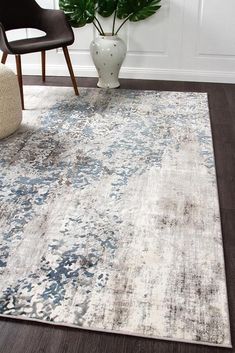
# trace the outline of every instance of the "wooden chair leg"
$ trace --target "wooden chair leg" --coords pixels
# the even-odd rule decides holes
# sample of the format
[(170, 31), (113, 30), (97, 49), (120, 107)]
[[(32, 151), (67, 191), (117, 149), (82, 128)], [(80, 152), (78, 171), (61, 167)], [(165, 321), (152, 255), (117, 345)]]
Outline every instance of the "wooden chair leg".
[(45, 82), (46, 80), (46, 54), (45, 50), (41, 52), (41, 56), (42, 68), (42, 81)]
[(70, 75), (73, 85), (75, 93), (75, 95), (77, 95), (78, 97), (79, 94), (76, 81), (73, 70), (69, 54), (67, 47), (63, 47), (63, 50), (66, 61), (69, 71)]
[(16, 65), (18, 79), (20, 91), (22, 107), (23, 111), (24, 109), (24, 105), (23, 88), (23, 82), (22, 75), (21, 60), (21, 56), (19, 55), (15, 55)]
[(5, 64), (7, 59), (8, 54), (3, 52), (1, 62), (3, 64)]

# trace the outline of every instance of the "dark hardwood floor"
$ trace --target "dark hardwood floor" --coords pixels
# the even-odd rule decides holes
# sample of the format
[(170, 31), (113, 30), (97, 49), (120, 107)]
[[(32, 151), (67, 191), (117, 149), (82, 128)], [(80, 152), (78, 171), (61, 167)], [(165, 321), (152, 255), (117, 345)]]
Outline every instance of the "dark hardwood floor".
[[(221, 213), (224, 244), (230, 315), (233, 344), (235, 344), (235, 85), (227, 84), (218, 84), (202, 83), (136, 80), (121, 80), (122, 88), (179, 91), (207, 92), (208, 94), (214, 144)], [(210, 353), (235, 352), (235, 350), (172, 342), (120, 335), (91, 332), (68, 328), (58, 327), (44, 324), (32, 323), (0, 318), (0, 353), (108, 353)], [(71, 86), (70, 79), (66, 77), (48, 77), (45, 85), (64, 86)], [(40, 77), (24, 77), (24, 83), (29, 85), (34, 84), (42, 84)], [(80, 78), (79, 86), (95, 86), (96, 79)]]

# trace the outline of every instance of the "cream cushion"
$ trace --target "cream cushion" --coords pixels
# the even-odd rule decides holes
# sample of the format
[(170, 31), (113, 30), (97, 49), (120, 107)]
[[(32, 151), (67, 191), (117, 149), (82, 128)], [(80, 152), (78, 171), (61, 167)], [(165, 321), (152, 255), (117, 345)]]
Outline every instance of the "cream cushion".
[(0, 139), (8, 136), (17, 130), (22, 120), (22, 112), (20, 94), (18, 82), (16, 75), (9, 68), (4, 65), (0, 64)]

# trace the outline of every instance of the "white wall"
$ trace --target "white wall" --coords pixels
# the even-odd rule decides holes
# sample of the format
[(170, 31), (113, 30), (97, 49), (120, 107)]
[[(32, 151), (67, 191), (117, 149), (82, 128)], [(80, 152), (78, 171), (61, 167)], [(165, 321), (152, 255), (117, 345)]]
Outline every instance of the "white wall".
[[(198, 81), (221, 82), (228, 82), (235, 83), (235, 29), (234, 24), (235, 0), (162, 0), (163, 6), (157, 14), (145, 21), (134, 24), (130, 23), (121, 31), (121, 35), (127, 43), (128, 53), (121, 72), (121, 77), (131, 78)], [(94, 28), (90, 25), (83, 28), (75, 30), (76, 39), (74, 45), (70, 47), (71, 56), (76, 75), (81, 76), (96, 76), (96, 72), (89, 54), (89, 44), (96, 34)], [(48, 52), (47, 71), (49, 75), (68, 75), (67, 70), (61, 50)], [(29, 55), (22, 56), (23, 74), (40, 74), (40, 53)], [(37, 0), (41, 6), (51, 8), (58, 7), (57, 0)], [(29, 30), (23, 33), (30, 37), (35, 31)], [(10, 34), (10, 38), (16, 38), (19, 34)], [(104, 23), (107, 29), (109, 24), (109, 20)], [(14, 62), (11, 57), (12, 66)]]

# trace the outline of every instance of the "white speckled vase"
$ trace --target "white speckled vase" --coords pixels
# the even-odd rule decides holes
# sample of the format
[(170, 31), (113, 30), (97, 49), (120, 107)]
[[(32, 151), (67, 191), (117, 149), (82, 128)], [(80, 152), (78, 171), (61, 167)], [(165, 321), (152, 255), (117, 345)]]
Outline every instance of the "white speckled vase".
[(126, 55), (127, 49), (126, 45), (123, 40), (116, 35), (107, 34), (104, 36), (99, 36), (92, 41), (90, 47), (91, 54), (99, 76), (99, 80), (96, 86), (103, 88), (116, 88), (120, 86), (118, 78), (121, 67)]

